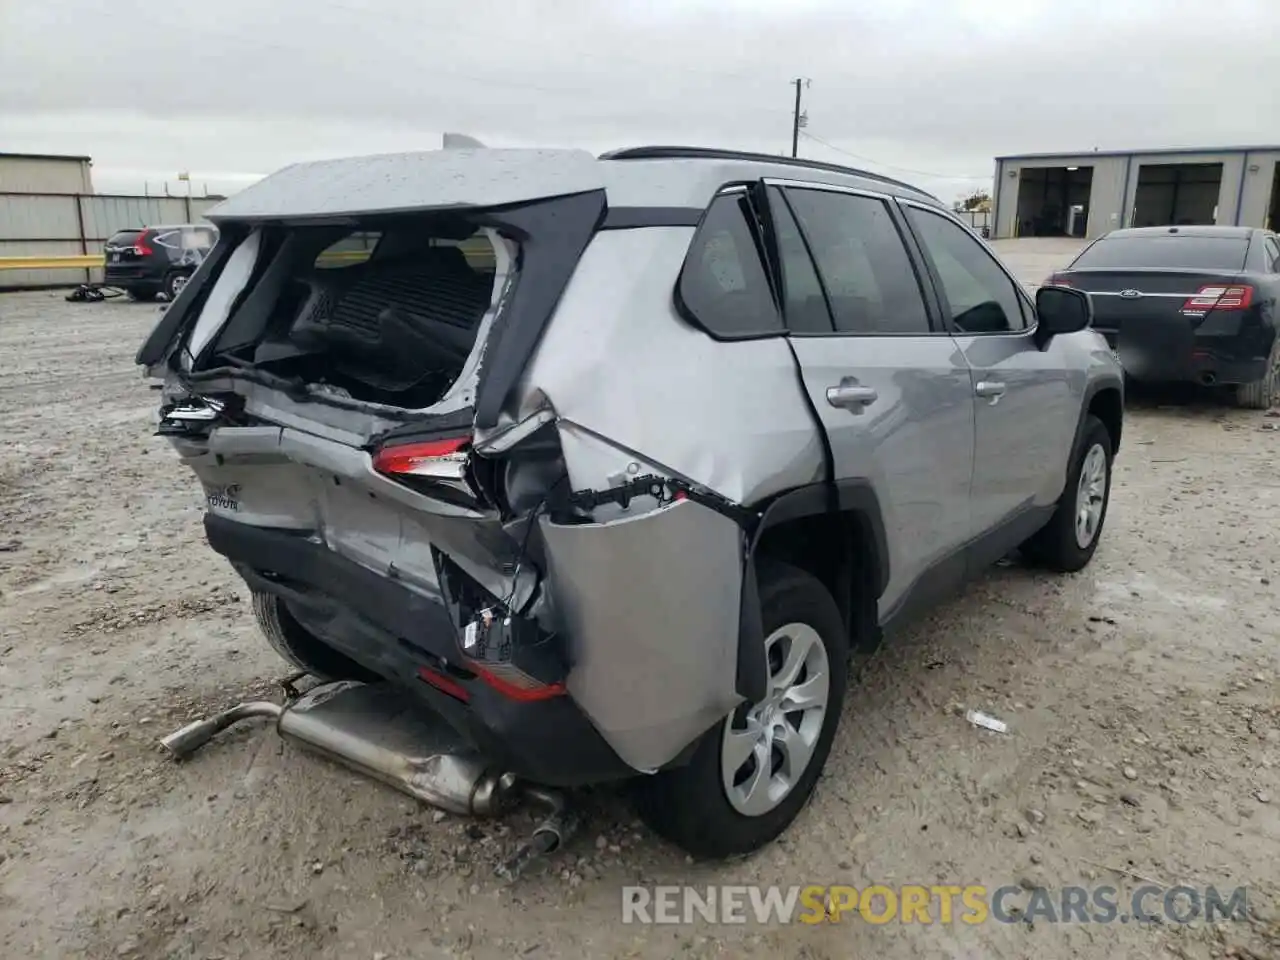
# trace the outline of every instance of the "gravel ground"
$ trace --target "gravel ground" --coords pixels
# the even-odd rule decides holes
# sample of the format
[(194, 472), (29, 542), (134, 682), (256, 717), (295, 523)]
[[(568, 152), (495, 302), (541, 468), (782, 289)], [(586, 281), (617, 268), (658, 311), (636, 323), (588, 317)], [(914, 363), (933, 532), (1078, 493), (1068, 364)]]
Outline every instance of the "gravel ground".
[[(0, 957), (147, 958), (690, 957), (1205, 958), (1280, 957), (1280, 699), (1277, 684), (1280, 494), (1277, 420), (1198, 399), (1138, 398), (1131, 409), (1104, 540), (1090, 569), (1060, 580), (1005, 565), (885, 647), (850, 692), (841, 731), (813, 803), (781, 841), (752, 859), (714, 867), (693, 864), (643, 830), (612, 792), (583, 797), (587, 826), (567, 851), (506, 889), (491, 870), (533, 821), (522, 813), (499, 825), (438, 817), (391, 792), (285, 746), (259, 723), (232, 730), (185, 766), (167, 761), (155, 739), (196, 715), (269, 689), (286, 671), (254, 629), (242, 583), (201, 541), (199, 488), (150, 430), (155, 398), (131, 360), (157, 309), (120, 302), (72, 306), (56, 292), (0, 295)], [(1250, 919), (1217, 925), (954, 924), (873, 926), (857, 919), (822, 926), (622, 925), (620, 887), (635, 883), (1114, 885), (1130, 890), (1140, 880), (1250, 888)], [(1016, 249), (1010, 261), (1033, 282), (1063, 259), (1063, 247)], [(963, 719), (973, 706), (1009, 722), (1007, 736), (976, 729)]]

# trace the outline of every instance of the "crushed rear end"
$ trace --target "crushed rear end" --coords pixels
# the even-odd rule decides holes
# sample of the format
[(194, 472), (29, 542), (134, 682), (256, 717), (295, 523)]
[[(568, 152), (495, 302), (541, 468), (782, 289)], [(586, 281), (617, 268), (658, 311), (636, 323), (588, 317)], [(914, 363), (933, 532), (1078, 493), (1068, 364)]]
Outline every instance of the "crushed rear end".
[(556, 307), (607, 216), (607, 196), (595, 159), (576, 151), (462, 150), (302, 165), (284, 170), (211, 211), (220, 241), (139, 351), (138, 362), (165, 381), (159, 429), (204, 486), (207, 538), (255, 591), (279, 597), (302, 627), (361, 666), (407, 688), (507, 769), (530, 780), (563, 785), (612, 779), (666, 766), (738, 703), (755, 666), (740, 664), (743, 600), (749, 518), (731, 498), (606, 434), (575, 429), (563, 402), (592, 403), (555, 376), (575, 366), (543, 363), (544, 378), (529, 375)]

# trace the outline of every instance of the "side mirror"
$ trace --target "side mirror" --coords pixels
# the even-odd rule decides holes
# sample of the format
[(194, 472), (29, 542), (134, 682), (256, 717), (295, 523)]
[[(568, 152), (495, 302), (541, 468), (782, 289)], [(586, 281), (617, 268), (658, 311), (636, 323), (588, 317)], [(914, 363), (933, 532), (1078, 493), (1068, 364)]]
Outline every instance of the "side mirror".
[(1092, 302), (1088, 294), (1080, 290), (1057, 286), (1045, 286), (1037, 290), (1035, 300), (1039, 324), (1038, 334), (1042, 347), (1054, 335), (1073, 333), (1088, 328), (1093, 320)]

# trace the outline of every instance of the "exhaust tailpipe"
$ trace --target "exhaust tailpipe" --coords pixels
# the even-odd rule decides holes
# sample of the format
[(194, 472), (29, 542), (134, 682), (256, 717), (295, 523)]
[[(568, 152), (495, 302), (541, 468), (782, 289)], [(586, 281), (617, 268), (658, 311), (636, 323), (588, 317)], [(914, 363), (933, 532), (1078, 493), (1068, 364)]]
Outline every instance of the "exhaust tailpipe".
[(338, 681), (317, 686), (284, 706), (263, 702), (244, 703), (209, 718), (193, 722), (161, 740), (161, 744), (179, 760), (187, 758), (219, 732), (247, 717), (273, 717), (280, 737), (437, 808), (462, 816), (490, 817), (502, 813), (515, 796), (515, 777), (495, 769), (451, 728), (388, 684), (366, 684), (350, 681)]

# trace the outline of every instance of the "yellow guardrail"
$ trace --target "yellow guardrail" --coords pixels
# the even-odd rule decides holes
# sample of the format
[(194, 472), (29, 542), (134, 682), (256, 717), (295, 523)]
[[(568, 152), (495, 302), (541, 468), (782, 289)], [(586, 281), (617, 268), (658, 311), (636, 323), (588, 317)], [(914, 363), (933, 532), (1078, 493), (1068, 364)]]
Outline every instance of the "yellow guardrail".
[[(0, 257), (0, 270), (23, 270), (90, 269), (104, 267), (104, 257), (100, 254), (85, 255)], [(317, 263), (354, 263), (363, 261), (369, 258), (371, 251), (363, 250), (323, 252), (317, 259)], [(492, 249), (486, 244), (465, 244), (461, 246), (468, 260), (477, 263), (493, 263)]]
[(61, 269), (75, 269), (98, 268), (103, 266), (103, 255), (97, 255), (0, 257), (0, 270)]

